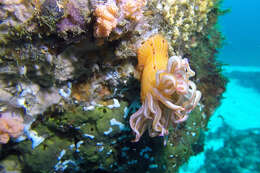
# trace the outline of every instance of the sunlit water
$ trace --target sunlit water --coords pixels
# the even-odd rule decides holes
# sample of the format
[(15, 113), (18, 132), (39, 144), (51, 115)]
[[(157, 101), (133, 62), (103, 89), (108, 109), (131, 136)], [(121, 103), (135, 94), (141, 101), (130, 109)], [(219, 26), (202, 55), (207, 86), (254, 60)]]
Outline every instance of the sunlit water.
[(239, 2), (235, 0), (225, 0), (223, 8), (231, 8), (231, 12), (220, 19), (219, 26), (226, 38), (224, 47), (220, 50), (219, 59), (223, 62), (230, 65), (225, 66), (223, 74), (229, 79), (222, 103), (216, 110), (211, 119), (208, 126), (209, 130), (205, 136), (205, 142), (204, 151), (195, 156), (191, 157), (188, 163), (181, 167), (180, 172), (191, 173), (205, 173), (209, 172), (224, 173), (251, 173), (260, 172), (260, 94), (260, 17), (260, 1), (256, 0)]

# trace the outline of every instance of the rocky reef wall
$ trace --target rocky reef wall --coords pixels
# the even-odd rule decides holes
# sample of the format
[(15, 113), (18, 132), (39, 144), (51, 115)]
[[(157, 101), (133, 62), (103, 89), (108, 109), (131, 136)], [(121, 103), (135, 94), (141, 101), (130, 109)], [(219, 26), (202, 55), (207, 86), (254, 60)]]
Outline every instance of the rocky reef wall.
[[(179, 167), (188, 160), (190, 156), (198, 153), (203, 150), (203, 132), (206, 128), (209, 118), (220, 102), (222, 94), (225, 90), (226, 79), (221, 74), (222, 64), (216, 60), (216, 55), (221, 45), (223, 37), (216, 27), (218, 16), (226, 13), (219, 8), (220, 0), (88, 0), (2, 0), (0, 4), (0, 104), (0, 125), (0, 169), (8, 171), (47, 173), (52, 172), (161, 172), (177, 172)], [(184, 123), (174, 124), (169, 129), (169, 135), (150, 138), (146, 132), (138, 142), (132, 142), (134, 135), (129, 125), (130, 115), (136, 112), (141, 106), (140, 96), (142, 72), (137, 67), (137, 50), (146, 40), (156, 34), (163, 35), (168, 44), (168, 56), (179, 56), (187, 58), (190, 66), (196, 75), (190, 79), (196, 84), (202, 95), (198, 106), (189, 114), (189, 118)], [(9, 166), (13, 164), (18, 166)]]

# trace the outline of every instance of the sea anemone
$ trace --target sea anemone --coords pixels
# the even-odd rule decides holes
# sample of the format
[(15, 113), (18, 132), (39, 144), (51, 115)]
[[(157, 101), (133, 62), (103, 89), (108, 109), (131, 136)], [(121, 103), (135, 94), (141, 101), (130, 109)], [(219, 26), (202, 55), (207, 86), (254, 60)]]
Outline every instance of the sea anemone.
[(130, 125), (136, 136), (134, 141), (137, 142), (145, 131), (148, 130), (151, 137), (168, 135), (168, 130), (170, 123), (180, 123), (188, 119), (188, 114), (193, 110), (198, 103), (201, 97), (201, 92), (196, 89), (196, 84), (188, 79), (196, 74), (191, 69), (187, 59), (179, 56), (174, 56), (168, 59), (168, 45), (166, 40), (160, 35), (156, 34), (143, 43), (138, 50), (138, 66), (141, 71), (141, 97), (142, 105), (140, 109), (130, 117)]

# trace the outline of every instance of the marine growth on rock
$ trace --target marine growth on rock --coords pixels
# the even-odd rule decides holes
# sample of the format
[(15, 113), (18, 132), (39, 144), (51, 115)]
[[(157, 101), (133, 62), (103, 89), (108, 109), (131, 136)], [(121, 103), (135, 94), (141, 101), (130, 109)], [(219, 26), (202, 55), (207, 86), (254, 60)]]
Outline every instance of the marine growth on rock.
[(223, 38), (215, 25), (221, 12), (218, 0), (4, 0), (0, 1), (0, 144), (0, 165), (7, 171), (13, 171), (3, 164), (14, 156), (20, 159), (14, 159), (25, 172), (70, 172), (74, 173), (87, 172), (143, 172), (174, 173), (193, 154), (200, 152), (197, 148), (203, 148), (203, 132), (212, 113), (220, 102), (221, 96), (225, 89), (226, 80), (221, 73), (221, 64), (217, 61), (215, 56)]

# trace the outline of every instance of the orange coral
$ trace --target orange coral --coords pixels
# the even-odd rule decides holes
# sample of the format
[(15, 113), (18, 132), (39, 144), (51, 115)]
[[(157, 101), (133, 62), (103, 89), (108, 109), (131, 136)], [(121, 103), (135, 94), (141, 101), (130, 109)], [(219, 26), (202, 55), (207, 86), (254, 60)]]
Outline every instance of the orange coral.
[(118, 8), (115, 3), (108, 3), (104, 5), (98, 5), (95, 10), (94, 13), (94, 14), (97, 18), (97, 20), (95, 28), (95, 36), (98, 37), (108, 37), (112, 30), (116, 27), (117, 23)]
[(133, 23), (139, 21), (143, 15), (143, 8), (146, 4), (146, 0), (110, 0), (105, 3), (99, 2), (94, 1), (93, 5), (96, 7), (94, 13), (94, 14), (97, 18), (97, 20), (95, 26), (95, 34), (94, 32), (95, 37), (99, 38), (108, 37), (112, 31), (116, 28), (117, 24), (124, 20), (125, 19), (129, 19)]
[(0, 114), (0, 143), (2, 143), (4, 144), (8, 142), (10, 138), (11, 137), (15, 138), (19, 137), (22, 133), (24, 128), (23, 122), (23, 118), (19, 116), (12, 112), (5, 112)]
[(140, 109), (130, 117), (130, 125), (136, 136), (135, 142), (136, 140), (137, 142), (144, 132), (148, 129), (150, 136), (153, 137), (158, 135), (163, 136), (168, 134), (168, 130), (170, 123), (180, 123), (188, 119), (188, 114), (196, 107), (201, 97), (201, 93), (196, 89), (196, 85), (188, 79), (196, 74), (191, 70), (187, 59), (178, 56), (174, 56), (168, 59), (168, 46), (166, 41), (162, 36), (157, 34), (148, 39), (138, 50), (138, 65), (139, 69), (143, 69), (141, 76), (141, 97), (142, 105)]

